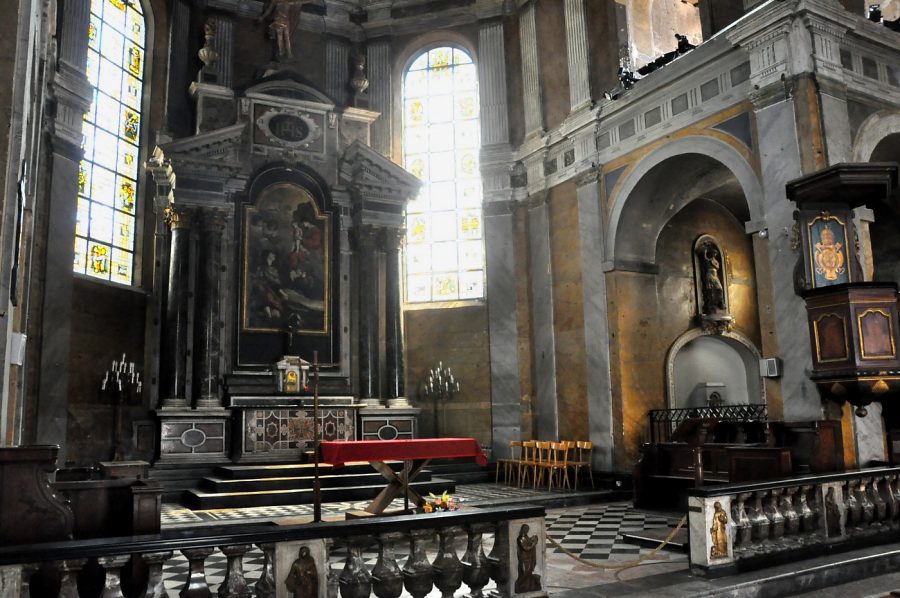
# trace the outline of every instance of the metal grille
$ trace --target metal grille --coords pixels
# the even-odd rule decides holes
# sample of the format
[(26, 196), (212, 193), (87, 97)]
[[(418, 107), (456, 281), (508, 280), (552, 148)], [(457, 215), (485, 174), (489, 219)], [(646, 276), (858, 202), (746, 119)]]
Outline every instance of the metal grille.
[(682, 422), (690, 418), (713, 418), (723, 421), (736, 422), (767, 421), (767, 410), (764, 404), (740, 404), (738, 405), (709, 406), (673, 409), (651, 410), (648, 413), (650, 428), (650, 441), (654, 443), (671, 441), (672, 434)]

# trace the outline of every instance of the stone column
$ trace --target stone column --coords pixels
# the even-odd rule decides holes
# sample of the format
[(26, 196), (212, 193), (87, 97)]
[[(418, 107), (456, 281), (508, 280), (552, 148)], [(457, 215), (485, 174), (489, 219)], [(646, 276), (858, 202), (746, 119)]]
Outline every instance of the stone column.
[(198, 386), (197, 407), (201, 409), (218, 409), (222, 407), (219, 397), (220, 364), (222, 355), (221, 348), (221, 337), (223, 326), (221, 317), (220, 302), (222, 291), (222, 237), (228, 214), (220, 210), (210, 210), (203, 215), (199, 265), (200, 273), (198, 332), (199, 343), (195, 344), (195, 378)]
[(326, 84), (326, 91), (335, 101), (339, 105), (348, 105), (347, 96), (349, 92), (348, 84), (350, 76), (349, 71), (349, 49), (345, 40), (329, 36), (326, 41), (326, 70), (325, 74)]
[(410, 405), (405, 395), (404, 362), (404, 344), (402, 324), (401, 295), (400, 244), (405, 235), (404, 229), (386, 229), (385, 234), (385, 309), (386, 331), (385, 335), (386, 355), (386, 376), (388, 405), (392, 407), (403, 407)]
[(359, 364), (359, 393), (363, 403), (370, 406), (380, 406), (381, 402), (378, 397), (380, 391), (378, 347), (378, 274), (377, 243), (378, 229), (369, 225), (361, 225), (357, 231), (357, 241), (359, 284), (358, 296)]
[(189, 51), (189, 34), (191, 11), (189, 0), (173, 0), (170, 21), (168, 48), (167, 82), (165, 100), (164, 123), (159, 135), (160, 141), (167, 140), (189, 133), (191, 122), (191, 110), (187, 100), (187, 93), (190, 77), (188, 65), (193, 63), (194, 58)]
[(182, 409), (188, 407), (186, 392), (187, 363), (186, 358), (188, 331), (189, 251), (192, 213), (183, 209), (170, 206), (165, 213), (171, 230), (170, 261), (164, 324), (161, 365), (161, 392), (163, 409)]
[(530, 0), (519, 15), (520, 38), (522, 62), (525, 130), (526, 137), (536, 135), (544, 129), (538, 55), (538, 41), (536, 32), (535, 9), (536, 0)]
[(566, 39), (571, 111), (575, 111), (590, 104), (591, 98), (589, 67), (590, 62), (588, 52), (589, 47), (585, 17), (584, 0), (565, 0), (564, 6), (566, 29)]
[(391, 107), (391, 62), (390, 45), (388, 39), (379, 39), (369, 43), (367, 50), (367, 68), (369, 83), (368, 93), (370, 100), (369, 109), (382, 114), (371, 126), (371, 146), (383, 155), (390, 158), (391, 152), (392, 130)]
[(71, 331), (73, 274), (72, 265), (75, 230), (75, 206), (77, 202), (79, 163), (83, 156), (81, 144), (83, 114), (88, 110), (93, 94), (85, 74), (87, 54), (87, 36), (89, 21), (89, 2), (67, 2), (62, 7), (58, 68), (51, 83), (56, 101), (55, 115), (49, 128), (52, 151), (49, 162), (50, 168), (46, 176), (50, 182), (47, 209), (48, 226), (41, 328), (42, 338), (35, 442), (39, 444), (59, 444), (62, 448), (59, 457), (61, 463), (65, 462)]
[(587, 397), (590, 439), (594, 444), (593, 460), (598, 470), (613, 471), (613, 410), (610, 367), (609, 326), (607, 316), (607, 294), (605, 274), (602, 267), (604, 242), (600, 202), (599, 173), (593, 170), (577, 180), (577, 188), (583, 293), (584, 329), (589, 332), (585, 337), (586, 370), (587, 374)]
[(558, 438), (558, 421), (556, 387), (556, 376), (553, 295), (553, 281), (550, 248), (550, 231), (548, 198), (545, 193), (532, 198), (529, 208), (529, 235), (528, 239), (532, 302), (532, 332), (534, 356), (533, 362), (534, 388), (534, 405), (537, 437), (542, 438)]

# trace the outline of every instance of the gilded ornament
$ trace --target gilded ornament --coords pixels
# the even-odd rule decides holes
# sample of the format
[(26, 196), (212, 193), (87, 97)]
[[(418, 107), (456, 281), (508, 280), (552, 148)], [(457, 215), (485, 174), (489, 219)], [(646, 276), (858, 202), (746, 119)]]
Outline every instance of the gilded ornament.
[(875, 394), (882, 394), (888, 392), (890, 389), (888, 384), (882, 379), (878, 379), (872, 386), (872, 392)]
[(819, 241), (815, 245), (815, 252), (814, 256), (817, 274), (824, 274), (826, 280), (832, 281), (837, 279), (839, 274), (843, 274), (844, 270), (844, 248), (842, 243), (836, 241), (834, 233), (828, 224), (824, 224), (826, 225), (821, 229)]
[(842, 384), (836, 382), (831, 386), (830, 391), (832, 395), (838, 396), (842, 396), (846, 394), (847, 390)]

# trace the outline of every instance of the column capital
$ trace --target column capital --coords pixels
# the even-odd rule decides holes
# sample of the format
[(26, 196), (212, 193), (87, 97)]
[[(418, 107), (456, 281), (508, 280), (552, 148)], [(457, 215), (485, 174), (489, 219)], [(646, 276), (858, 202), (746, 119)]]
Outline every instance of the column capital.
[(164, 219), (166, 223), (172, 230), (179, 229), (190, 229), (192, 224), (193, 214), (192, 210), (181, 207), (177, 207), (171, 204), (165, 208), (164, 215)]
[(381, 228), (370, 224), (361, 224), (354, 228), (353, 238), (359, 249), (373, 249), (377, 248), (381, 231)]
[(392, 227), (383, 229), (382, 236), (385, 250), (397, 252), (406, 236), (406, 228), (394, 228)]
[(229, 213), (224, 210), (213, 209), (211, 210), (204, 210), (202, 217), (202, 227), (205, 232), (222, 232), (228, 220)]

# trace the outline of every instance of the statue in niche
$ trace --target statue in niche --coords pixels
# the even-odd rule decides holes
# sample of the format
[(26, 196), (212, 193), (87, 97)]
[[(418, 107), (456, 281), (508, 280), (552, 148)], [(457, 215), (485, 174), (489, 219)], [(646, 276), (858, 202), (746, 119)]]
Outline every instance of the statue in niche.
[(537, 546), (539, 539), (537, 534), (529, 536), (530, 527), (526, 524), (522, 524), (516, 542), (517, 547), (518, 575), (515, 584), (515, 593), (523, 593), (541, 590), (541, 576), (534, 573), (537, 563)]
[(698, 314), (701, 321), (705, 326), (711, 325), (717, 332), (729, 329), (732, 321), (729, 310), (724, 262), (725, 256), (719, 245), (714, 238), (709, 235), (703, 235), (695, 242), (693, 251), (695, 275), (695, 285)]
[(714, 512), (712, 518), (712, 525), (710, 529), (712, 544), (710, 551), (710, 559), (723, 558), (728, 556), (727, 526), (728, 518), (720, 502), (716, 501), (714, 504)]
[(278, 61), (289, 60), (293, 59), (291, 37), (299, 24), (300, 12), (301, 7), (312, 0), (269, 0), (259, 19), (261, 22), (271, 15), (271, 20), (268, 26), (269, 36), (275, 43), (275, 56)]
[(289, 573), (285, 581), (285, 586), (292, 594), (292, 598), (318, 598), (318, 573), (315, 562), (310, 553), (309, 547), (305, 546), (300, 546), (298, 558), (293, 563)]
[(719, 250), (711, 243), (706, 243), (703, 248), (701, 265), (703, 286), (702, 288), (704, 313), (709, 315), (716, 312), (725, 310), (724, 287), (721, 277), (721, 266)]

